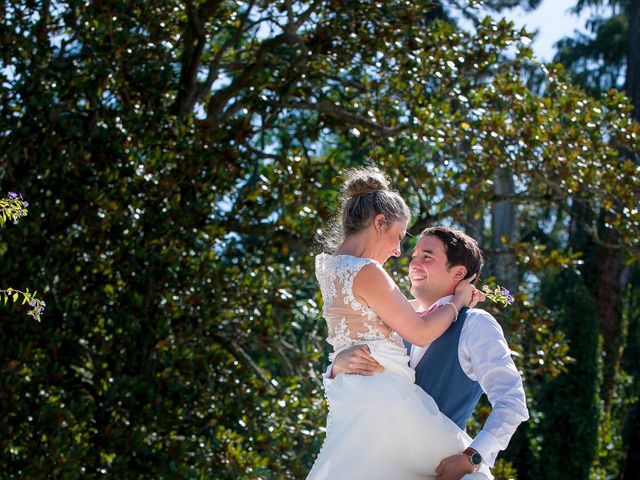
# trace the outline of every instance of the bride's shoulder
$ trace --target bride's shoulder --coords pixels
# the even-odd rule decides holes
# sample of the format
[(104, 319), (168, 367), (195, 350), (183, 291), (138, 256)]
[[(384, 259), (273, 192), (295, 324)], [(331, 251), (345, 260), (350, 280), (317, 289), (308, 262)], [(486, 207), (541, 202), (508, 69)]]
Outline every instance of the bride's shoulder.
[(319, 253), (315, 255), (315, 262), (316, 266), (321, 264), (324, 263), (329, 255), (325, 253)]
[(367, 265), (371, 264), (380, 266), (379, 263), (372, 259), (361, 257), (357, 257), (350, 255), (333, 255), (325, 253), (320, 253), (315, 256), (315, 262), (316, 266), (328, 265), (332, 265), (339, 268), (343, 268), (351, 270), (358, 270)]
[(354, 282), (354, 288), (369, 290), (377, 290), (383, 288), (393, 287), (395, 284), (390, 276), (378, 262), (374, 261), (370, 261), (362, 264), (361, 268), (359, 270)]

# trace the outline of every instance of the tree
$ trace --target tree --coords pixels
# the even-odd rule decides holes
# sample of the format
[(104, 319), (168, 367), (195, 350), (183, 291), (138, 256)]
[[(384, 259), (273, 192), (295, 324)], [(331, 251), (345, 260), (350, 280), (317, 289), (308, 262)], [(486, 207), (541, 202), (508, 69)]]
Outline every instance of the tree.
[[(555, 283), (547, 282), (547, 291), (543, 293), (547, 305), (554, 307), (560, 312), (559, 325), (567, 334), (571, 346), (570, 351), (574, 360), (569, 366), (567, 372), (541, 384), (540, 400), (550, 406), (544, 412), (541, 428), (544, 438), (540, 454), (543, 460), (540, 464), (542, 478), (565, 478), (588, 479), (597, 454), (598, 442), (598, 425), (601, 418), (598, 394), (599, 360), (599, 333), (595, 307), (587, 289), (579, 275), (570, 270), (565, 270), (558, 275)], [(580, 438), (580, 447), (574, 454), (567, 456), (564, 447), (567, 438), (558, 432), (559, 428), (563, 432), (571, 432), (576, 438)]]
[[(6, 198), (0, 198), (0, 227), (4, 226), (7, 220), (11, 220), (15, 223), (21, 218), (26, 216), (28, 212), (27, 208), (29, 204), (19, 195), (14, 192), (10, 192)], [(17, 302), (22, 300), (22, 306), (27, 302), (32, 309), (27, 314), (39, 321), (41, 313), (46, 305), (44, 302), (36, 298), (36, 293), (30, 293), (28, 288), (25, 292), (11, 287), (4, 289), (0, 289), (0, 293), (3, 303), (6, 307), (8, 301)]]
[[(583, 263), (582, 270), (598, 310), (598, 316), (603, 342), (604, 371), (599, 391), (605, 405), (604, 425), (612, 418), (612, 427), (601, 428), (602, 462), (610, 465), (603, 467), (615, 476), (620, 463), (616, 455), (609, 455), (610, 448), (603, 447), (612, 443), (611, 436), (620, 438), (620, 416), (616, 419), (613, 411), (619, 408), (611, 404), (623, 400), (616, 398), (616, 391), (623, 388), (615, 384), (620, 381), (620, 369), (626, 330), (623, 309), (627, 287), (631, 273), (626, 253), (615, 245), (616, 233), (608, 228), (605, 212), (595, 213), (589, 208), (583, 209), (578, 201), (572, 205), (571, 215), (573, 219), (572, 231), (583, 231), (579, 235), (571, 234), (571, 250), (583, 252)], [(558, 50), (554, 60), (566, 66), (573, 81), (582, 86), (591, 94), (598, 97), (612, 89), (624, 90), (630, 98), (632, 107), (627, 114), (637, 121), (640, 117), (638, 88), (640, 88), (640, 26), (638, 14), (639, 2), (634, 0), (618, 2), (579, 0), (574, 9), (575, 14), (589, 8), (597, 8), (596, 13), (588, 23), (591, 35), (578, 34), (574, 37), (561, 40), (557, 45)], [(638, 164), (637, 156), (628, 154), (625, 146), (621, 145), (621, 156), (629, 162), (628, 169), (633, 170)], [(586, 232), (579, 225), (586, 222), (598, 225)]]
[[(472, 212), (486, 212), (495, 202), (513, 201), (520, 225), (545, 224), (542, 208), (551, 204), (566, 208), (578, 198), (592, 213), (605, 209), (623, 247), (638, 258), (638, 174), (618, 154), (621, 143), (635, 156), (638, 151), (638, 126), (629, 120), (626, 100), (615, 93), (594, 100), (568, 82), (561, 69), (548, 69), (533, 60), (527, 33), (504, 21), (481, 20), (473, 32), (462, 32), (446, 19), (440, 3), (339, 1), (162, 2), (153, 0), (72, 2), (3, 2), (0, 113), (1, 181), (22, 186), (38, 209), (33, 222), (13, 227), (24, 248), (4, 252), (0, 276), (13, 284), (31, 279), (44, 287), (50, 315), (39, 329), (0, 322), (1, 348), (0, 399), (0, 468), (8, 478), (54, 476), (72, 479), (108, 475), (118, 478), (300, 478), (307, 472), (320, 445), (324, 412), (319, 374), (324, 364), (324, 330), (313, 272), (314, 237), (336, 208), (340, 170), (373, 159), (388, 173), (416, 210), (415, 231), (437, 220), (463, 224)], [(526, 303), (501, 317), (528, 376), (560, 373), (567, 346), (552, 328), (543, 329)], [(508, 245), (518, 262), (518, 275), (568, 261), (566, 253), (518, 242)], [(514, 192), (497, 192), (491, 180), (500, 167), (515, 176)], [(543, 74), (548, 86), (541, 96), (528, 87), (524, 77), (531, 69)]]

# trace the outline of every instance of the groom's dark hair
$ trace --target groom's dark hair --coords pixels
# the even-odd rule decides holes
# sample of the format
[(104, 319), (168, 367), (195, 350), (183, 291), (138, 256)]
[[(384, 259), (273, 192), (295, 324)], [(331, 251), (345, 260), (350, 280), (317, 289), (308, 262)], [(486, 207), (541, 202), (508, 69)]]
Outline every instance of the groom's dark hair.
[(463, 232), (454, 228), (441, 226), (428, 227), (420, 233), (420, 238), (426, 235), (434, 236), (442, 241), (445, 247), (445, 251), (449, 268), (460, 265), (464, 266), (467, 271), (465, 278), (468, 278), (475, 274), (479, 275), (484, 264), (483, 253), (475, 240)]

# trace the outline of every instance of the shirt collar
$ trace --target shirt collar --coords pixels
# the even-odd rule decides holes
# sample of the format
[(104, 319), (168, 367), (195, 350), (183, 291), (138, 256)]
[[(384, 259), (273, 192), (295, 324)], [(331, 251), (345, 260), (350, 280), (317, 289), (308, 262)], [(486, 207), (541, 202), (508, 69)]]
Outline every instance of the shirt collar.
[(434, 305), (441, 306), (448, 302), (452, 301), (454, 296), (452, 295), (448, 295), (446, 296), (441, 298), (434, 303)]
[(434, 306), (441, 306), (453, 300), (454, 295), (448, 295), (441, 298), (431, 305), (427, 307), (426, 307), (422, 305), (418, 308), (418, 312), (426, 311), (433, 307)]

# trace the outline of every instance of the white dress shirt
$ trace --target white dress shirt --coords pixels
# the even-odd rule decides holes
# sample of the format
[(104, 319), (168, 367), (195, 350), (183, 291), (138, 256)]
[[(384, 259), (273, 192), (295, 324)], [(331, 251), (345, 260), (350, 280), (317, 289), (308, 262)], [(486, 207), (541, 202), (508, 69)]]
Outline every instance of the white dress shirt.
[[(492, 410), (482, 429), (472, 442), (470, 446), (480, 453), (485, 463), (492, 467), (499, 451), (505, 449), (519, 424), (529, 418), (525, 395), (521, 377), (511, 357), (511, 352), (508, 346), (501, 327), (492, 315), (482, 309), (469, 309), (461, 331), (458, 349), (458, 357), (462, 370), (470, 379), (479, 383), (492, 406)], [(415, 368), (428, 348), (412, 345), (410, 355), (410, 367)], [(453, 296), (440, 298), (434, 305), (442, 305), (452, 300)]]
[[(529, 418), (525, 395), (521, 377), (511, 357), (511, 352), (508, 346), (501, 327), (492, 315), (482, 309), (469, 309), (466, 319), (461, 331), (458, 349), (458, 357), (462, 370), (470, 379), (479, 383), (492, 406), (492, 410), (482, 429), (472, 442), (470, 446), (480, 453), (485, 463), (492, 467), (500, 450), (505, 449), (519, 424)], [(410, 354), (410, 366), (414, 369), (430, 345), (423, 347), (412, 346)], [(331, 364), (323, 378), (325, 388), (330, 384)], [(433, 305), (442, 305), (452, 300), (452, 295), (440, 299)]]

